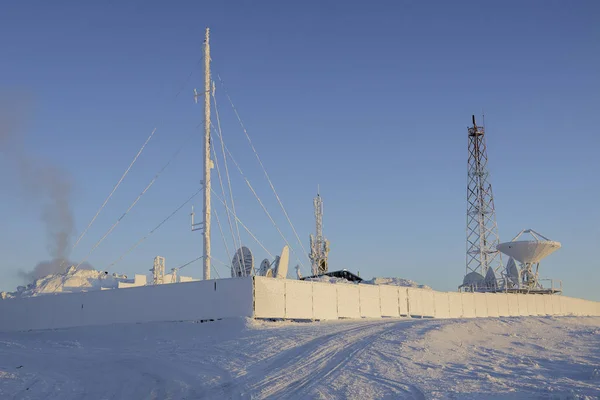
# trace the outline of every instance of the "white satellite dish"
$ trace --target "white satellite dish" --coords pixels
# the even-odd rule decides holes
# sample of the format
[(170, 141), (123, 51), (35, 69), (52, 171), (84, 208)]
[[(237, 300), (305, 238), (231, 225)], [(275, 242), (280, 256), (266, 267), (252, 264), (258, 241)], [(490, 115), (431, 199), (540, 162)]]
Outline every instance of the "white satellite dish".
[(280, 256), (275, 256), (275, 259), (271, 265), (272, 265), (271, 269), (272, 273), (272, 276), (275, 277), (277, 276), (279, 264)]
[(464, 276), (462, 287), (463, 286), (468, 287), (480, 287), (484, 286), (484, 277), (480, 274), (477, 272), (471, 272)]
[[(527, 229), (520, 232), (512, 241), (503, 243), (497, 245), (497, 250), (507, 255), (521, 263), (521, 270), (516, 273), (510, 265), (507, 265), (507, 274), (512, 283), (516, 275), (517, 285), (527, 289), (543, 289), (538, 280), (538, 273), (540, 261), (561, 247), (560, 242), (550, 240), (537, 232)], [(533, 238), (533, 240), (517, 240), (525, 233), (529, 233)], [(533, 264), (537, 264), (535, 271), (533, 269)]]
[(519, 278), (519, 272), (515, 261), (514, 258), (510, 257), (507, 264), (506, 269), (506, 274), (508, 281), (509, 284), (513, 287), (518, 287), (520, 279)]
[(489, 289), (493, 289), (497, 288), (497, 282), (494, 269), (492, 268), (488, 268), (484, 281), (485, 286)]
[(265, 277), (273, 277), (273, 269), (268, 269), (266, 272)]
[(289, 248), (286, 244), (282, 250), (281, 254), (278, 258), (277, 271), (276, 278), (284, 279), (287, 278), (287, 275), (289, 263)]
[[(512, 241), (503, 243), (497, 245), (497, 249), (503, 253), (513, 258), (521, 263), (532, 263), (530, 264), (538, 263), (543, 259), (561, 247), (561, 243), (554, 241), (548, 239), (533, 230), (528, 229), (520, 232)], [(524, 233), (529, 233), (533, 236), (535, 240), (516, 240)]]
[(238, 277), (251, 276), (253, 270), (254, 264), (254, 260), (251, 250), (244, 246), (237, 250), (234, 256), (232, 261), (231, 274), (232, 277)]
[(266, 276), (266, 274), (270, 267), (270, 263), (268, 259), (264, 259), (261, 263), (261, 264), (258, 271), (258, 275), (261, 276)]

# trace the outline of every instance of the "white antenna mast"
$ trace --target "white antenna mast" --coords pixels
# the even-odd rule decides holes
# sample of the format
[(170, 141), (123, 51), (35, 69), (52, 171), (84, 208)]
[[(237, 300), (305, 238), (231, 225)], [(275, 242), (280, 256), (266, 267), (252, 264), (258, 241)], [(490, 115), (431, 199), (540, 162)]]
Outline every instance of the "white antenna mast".
[[(213, 168), (213, 162), (210, 157), (210, 141), (211, 119), (210, 98), (211, 82), (210, 61), (209, 28), (206, 28), (204, 47), (205, 75), (204, 95), (205, 115), (204, 128), (205, 132), (204, 149), (204, 195), (203, 222), (200, 224), (194, 224), (194, 213), (192, 208), (192, 230), (197, 230), (196, 226), (201, 225), (203, 229), (203, 250), (204, 254), (203, 261), (203, 280), (210, 280), (211, 252), (210, 254), (211, 240), (210, 234), (211, 232), (211, 168)], [(196, 103), (200, 94), (194, 89), (194, 96)]]
[(205, 88), (204, 98), (205, 104), (205, 121), (204, 170), (204, 220), (203, 245), (204, 249), (203, 268), (203, 280), (210, 280), (211, 253), (210, 252), (211, 238), (210, 234), (211, 230), (211, 169), (213, 165), (210, 155), (210, 131), (211, 127), (210, 90), (211, 84), (210, 57), (209, 28), (206, 28), (205, 47), (204, 45), (205, 57)]

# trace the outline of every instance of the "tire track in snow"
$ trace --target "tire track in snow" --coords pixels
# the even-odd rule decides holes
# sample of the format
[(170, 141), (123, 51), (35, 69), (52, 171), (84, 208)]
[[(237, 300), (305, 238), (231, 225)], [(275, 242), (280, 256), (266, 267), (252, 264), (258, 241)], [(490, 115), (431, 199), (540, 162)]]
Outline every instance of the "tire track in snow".
[[(244, 398), (261, 399), (273, 397), (298, 398), (306, 398), (311, 397), (311, 390), (317, 387), (327, 387), (327, 383), (331, 381), (345, 372), (344, 367), (358, 356), (381, 336), (409, 321), (384, 322), (362, 323), (358, 326), (324, 335), (279, 353), (250, 367), (251, 372), (240, 379), (229, 382), (218, 389), (221, 393), (234, 398)], [(398, 395), (403, 395), (411, 397), (422, 398), (422, 393), (416, 388), (410, 385), (385, 379), (385, 386)]]

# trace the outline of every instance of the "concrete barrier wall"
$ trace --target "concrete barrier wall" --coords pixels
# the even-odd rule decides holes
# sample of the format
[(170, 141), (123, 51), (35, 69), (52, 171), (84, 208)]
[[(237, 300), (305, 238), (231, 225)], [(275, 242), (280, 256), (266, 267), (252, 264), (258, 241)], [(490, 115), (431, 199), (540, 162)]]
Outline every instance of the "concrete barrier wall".
[(313, 318), (319, 320), (331, 320), (338, 319), (338, 314), (337, 310), (338, 306), (337, 297), (337, 290), (336, 286), (328, 283), (312, 282), (313, 302)]
[(252, 298), (253, 294), (253, 282), (251, 277), (245, 278), (192, 282), (75, 293), (66, 293), (25, 298), (0, 300), (0, 331), (10, 331), (63, 328), (80, 326), (103, 325), (118, 323), (137, 323), (167, 321), (196, 320), (245, 316), (250, 318), (253, 314)]

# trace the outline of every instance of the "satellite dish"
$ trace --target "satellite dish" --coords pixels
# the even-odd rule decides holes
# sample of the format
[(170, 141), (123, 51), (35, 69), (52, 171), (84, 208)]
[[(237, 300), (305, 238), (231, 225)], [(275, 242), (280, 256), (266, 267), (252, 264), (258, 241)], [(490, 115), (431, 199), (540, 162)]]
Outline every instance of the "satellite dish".
[(497, 286), (497, 282), (494, 269), (492, 268), (488, 268), (484, 281), (485, 286), (490, 289), (495, 289)]
[(282, 250), (281, 254), (278, 258), (277, 271), (276, 278), (284, 279), (287, 278), (288, 267), (289, 263), (289, 248), (286, 244)]
[[(533, 230), (528, 229), (520, 232), (512, 241), (503, 243), (497, 245), (497, 250), (513, 258), (523, 264), (534, 264), (538, 263), (543, 259), (561, 247), (561, 243), (554, 241), (548, 239)], [(524, 233), (529, 233), (533, 236), (535, 240), (516, 240)]]
[[(560, 242), (553, 241), (530, 229), (520, 231), (520, 233), (511, 241), (497, 245), (497, 250), (511, 257), (511, 260), (515, 260), (521, 262), (521, 269), (515, 272), (516, 266), (512, 267), (507, 264), (507, 274), (512, 282), (516, 276), (517, 288), (536, 289), (544, 289), (539, 280), (539, 265), (540, 261), (561, 247)], [(529, 233), (533, 238), (533, 240), (517, 240), (525, 233)], [(537, 265), (534, 271), (534, 264), (538, 264)]]
[(268, 269), (266, 272), (265, 277), (273, 277), (273, 269)]
[(508, 281), (512, 286), (516, 286), (518, 287), (520, 279), (519, 278), (519, 272), (515, 261), (514, 258), (510, 257), (507, 264), (506, 269), (506, 273)]
[(254, 260), (251, 250), (244, 246), (237, 250), (234, 256), (232, 261), (231, 274), (232, 277), (239, 277), (250, 276), (253, 270), (254, 264), (253, 266)]
[(258, 275), (261, 276), (266, 276), (267, 270), (269, 270), (270, 266), (270, 263), (268, 259), (264, 259), (261, 263), (260, 267), (258, 271)]
[(479, 286), (480, 287), (484, 285), (484, 277), (480, 274), (477, 272), (470, 272), (469, 274), (465, 275), (462, 286), (470, 287), (471, 286), (475, 287)]
[(272, 271), (272, 275), (273, 277), (277, 277), (278, 271), (279, 266), (280, 256), (276, 256), (274, 262), (273, 260), (271, 271)]

